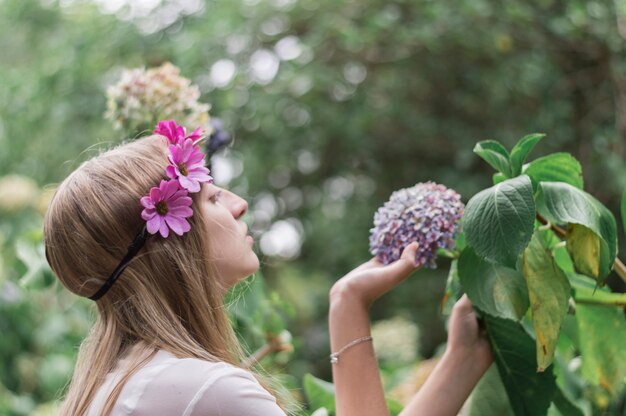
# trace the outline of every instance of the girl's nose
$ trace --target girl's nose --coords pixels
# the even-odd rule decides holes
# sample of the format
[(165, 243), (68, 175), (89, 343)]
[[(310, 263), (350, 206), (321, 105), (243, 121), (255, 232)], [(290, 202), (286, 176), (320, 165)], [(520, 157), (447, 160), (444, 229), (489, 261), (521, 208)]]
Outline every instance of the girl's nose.
[(235, 219), (238, 219), (246, 214), (248, 209), (248, 204), (246, 200), (231, 192), (229, 192), (229, 196), (233, 199), (230, 205), (230, 209)]

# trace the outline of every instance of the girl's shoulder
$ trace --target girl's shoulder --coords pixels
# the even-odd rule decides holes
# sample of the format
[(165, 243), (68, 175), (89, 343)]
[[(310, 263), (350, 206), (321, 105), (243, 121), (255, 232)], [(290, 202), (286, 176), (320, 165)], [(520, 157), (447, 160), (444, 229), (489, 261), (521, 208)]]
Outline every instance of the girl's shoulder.
[[(250, 372), (224, 362), (212, 362), (194, 358), (178, 358), (166, 351), (160, 350), (126, 382), (111, 414), (118, 414), (139, 416), (146, 415), (178, 415), (213, 414), (226, 416), (231, 415), (283, 415), (274, 397), (267, 392)], [(111, 383), (115, 383), (112, 376)]]

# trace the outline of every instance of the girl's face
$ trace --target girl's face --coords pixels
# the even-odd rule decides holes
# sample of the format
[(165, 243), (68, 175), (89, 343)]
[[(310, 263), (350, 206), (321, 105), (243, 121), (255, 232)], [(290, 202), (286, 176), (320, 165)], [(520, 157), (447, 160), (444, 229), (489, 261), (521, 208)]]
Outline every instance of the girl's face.
[(207, 225), (207, 231), (210, 243), (209, 259), (215, 266), (217, 278), (225, 290), (231, 287), (240, 280), (256, 272), (259, 267), (259, 260), (252, 249), (253, 239), (247, 232), (247, 226), (242, 220), (243, 215), (247, 212), (248, 206), (246, 201), (233, 193), (212, 184), (202, 184), (200, 209)]

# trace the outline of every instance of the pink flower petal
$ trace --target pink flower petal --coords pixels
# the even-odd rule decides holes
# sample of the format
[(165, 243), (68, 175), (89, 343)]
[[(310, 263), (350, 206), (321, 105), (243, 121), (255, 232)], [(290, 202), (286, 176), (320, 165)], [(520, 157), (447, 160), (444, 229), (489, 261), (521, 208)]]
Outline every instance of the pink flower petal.
[(169, 200), (179, 189), (178, 182), (173, 179), (166, 182), (165, 186), (162, 191), (162, 199), (166, 201), (170, 201)]
[(185, 138), (186, 131), (184, 127), (180, 126), (173, 120), (165, 120), (159, 122), (153, 133), (158, 134), (165, 136), (171, 144), (175, 144), (179, 142)]
[(203, 136), (205, 132), (199, 127), (198, 127), (189, 135), (184, 138), (187, 138), (192, 139), (194, 142)]
[(160, 229), (162, 221), (160, 216), (159, 215), (155, 215), (154, 217), (147, 221), (147, 229), (150, 234), (154, 234)]
[(146, 221), (148, 221), (152, 219), (156, 214), (156, 210), (154, 209), (144, 209), (141, 214), (142, 219), (143, 219)]
[(194, 149), (193, 141), (190, 139), (186, 139), (183, 143), (181, 156), (180, 154), (181, 161), (186, 162)]
[(192, 199), (189, 197), (183, 197), (185, 198), (180, 198), (173, 200), (171, 200), (168, 204), (168, 208), (171, 210), (175, 209), (179, 207), (190, 207), (192, 203)]
[(175, 207), (170, 207), (168, 211), (168, 215), (170, 215), (185, 218), (191, 217), (193, 215), (193, 211), (190, 207), (186, 206), (177, 206)]
[(166, 168), (166, 173), (168, 177), (172, 179), (176, 179), (178, 175), (177, 173), (177, 169), (173, 166), (172, 165), (168, 165)]
[(180, 175), (182, 176), (177, 177), (181, 187), (188, 190), (188, 191), (192, 193), (199, 192), (200, 190), (200, 184), (196, 181), (192, 180), (185, 176)]
[(159, 201), (161, 193), (160, 189), (157, 187), (153, 187), (150, 189), (149, 196), (150, 200), (151, 198), (152, 203), (155, 203)]
[(185, 219), (169, 215), (165, 216), (165, 220), (167, 224), (172, 231), (178, 235), (182, 235), (184, 232), (185, 227), (184, 224), (185, 224), (189, 225)]
[(204, 165), (204, 154), (200, 151), (198, 151), (191, 154), (188, 160), (188, 164), (193, 165), (202, 163), (200, 164)]
[(169, 229), (167, 224), (165, 220), (163, 221), (161, 221), (159, 232), (163, 238), (167, 238), (169, 234)]
[(149, 196), (145, 196), (140, 199), (140, 203), (146, 208), (154, 208), (154, 203), (150, 197)]

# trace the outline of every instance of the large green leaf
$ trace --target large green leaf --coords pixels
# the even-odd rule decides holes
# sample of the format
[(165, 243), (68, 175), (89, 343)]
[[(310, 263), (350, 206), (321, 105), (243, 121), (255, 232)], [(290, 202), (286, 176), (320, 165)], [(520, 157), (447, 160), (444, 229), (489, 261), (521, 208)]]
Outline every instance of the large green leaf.
[(523, 270), (527, 285), (532, 313), (532, 319), (536, 337), (537, 371), (544, 371), (552, 362), (562, 322), (568, 310), (568, 302), (570, 291), (570, 285), (563, 271), (557, 266), (547, 245), (543, 240), (540, 231), (536, 231), (524, 253), (523, 262)]
[(470, 397), (469, 412), (469, 416), (513, 416), (514, 414), (502, 381), (498, 372), (497, 365), (493, 364), (483, 376), (473, 391)]
[(536, 416), (545, 415), (553, 398), (556, 387), (555, 378), (551, 366), (541, 373), (535, 372), (535, 344), (533, 340), (518, 322), (498, 318), (485, 314), (484, 320), (494, 353), (494, 358), (514, 412), (516, 416)]
[(473, 151), (488, 163), (495, 169), (507, 177), (511, 177), (511, 170), (509, 158), (510, 157), (508, 152), (499, 142), (491, 140), (485, 140), (477, 143), (474, 148)]
[(523, 275), (519, 271), (486, 261), (477, 255), (471, 247), (467, 247), (461, 254), (458, 263), (458, 273), (461, 284), (465, 292), (475, 306), (489, 314), (497, 317), (518, 320), (524, 315), (529, 306), (528, 293)]
[(576, 318), (578, 323), (580, 338), (580, 346), (582, 358), (582, 375), (591, 382), (603, 388), (609, 393), (615, 396), (623, 386), (624, 377), (626, 377), (626, 321), (622, 308), (579, 304), (576, 308)]
[(624, 193), (622, 196), (622, 204), (620, 210), (622, 214), (622, 224), (624, 227), (624, 233), (626, 236), (626, 189), (624, 189)]
[(557, 388), (555, 394), (553, 401), (560, 414), (566, 416), (585, 416), (582, 410), (566, 396), (560, 388)]
[(545, 137), (545, 134), (540, 134), (536, 133), (524, 136), (514, 147), (511, 152), (510, 157), (510, 164), (511, 168), (512, 176), (518, 176), (521, 172), (522, 166), (528, 155), (539, 141)]
[(583, 183), (582, 168), (579, 162), (571, 155), (567, 153), (554, 153), (534, 160), (523, 168), (523, 173), (527, 174), (532, 179), (534, 189), (539, 183), (544, 181), (553, 182), (564, 182), (583, 190)]
[[(304, 391), (308, 401), (309, 405), (312, 409), (317, 409), (324, 408), (329, 415), (334, 415), (336, 411), (336, 401), (334, 384), (315, 377), (310, 374), (305, 374), (303, 382)], [(390, 416), (396, 416), (402, 412), (403, 408), (402, 404), (390, 398), (385, 398), (386, 404), (389, 410)]]
[(523, 175), (502, 182), (478, 193), (467, 204), (463, 220), (463, 228), (468, 245), (472, 246), (478, 255), (495, 262), (514, 268), (519, 254), (527, 245), (532, 235), (535, 216), (535, 208), (531, 183), (528, 176)]
[(462, 288), (459, 280), (458, 269), (458, 260), (454, 259), (451, 263), (446, 284), (444, 295), (440, 305), (441, 313), (446, 316), (450, 315), (454, 305), (463, 294)]
[(312, 409), (322, 408), (326, 408), (330, 413), (334, 413), (336, 405), (335, 400), (335, 392), (334, 385), (331, 383), (317, 378), (310, 374), (305, 374), (303, 381), (304, 392)]
[[(597, 237), (598, 241), (594, 243), (593, 238), (579, 228), (570, 226), (566, 237), (568, 250), (579, 272), (587, 274), (596, 279), (602, 279), (611, 271), (617, 252), (617, 228), (614, 216), (608, 209), (591, 195), (568, 184), (557, 182), (541, 182), (538, 187), (537, 206), (537, 211), (553, 224), (577, 224), (585, 227), (592, 231)], [(596, 243), (598, 248), (596, 257), (589, 252), (590, 247), (596, 247)], [(597, 270), (597, 274), (590, 273)], [(580, 265), (584, 265), (582, 270)]]

